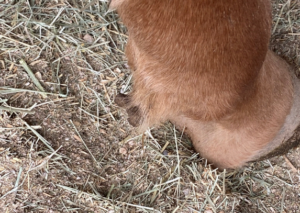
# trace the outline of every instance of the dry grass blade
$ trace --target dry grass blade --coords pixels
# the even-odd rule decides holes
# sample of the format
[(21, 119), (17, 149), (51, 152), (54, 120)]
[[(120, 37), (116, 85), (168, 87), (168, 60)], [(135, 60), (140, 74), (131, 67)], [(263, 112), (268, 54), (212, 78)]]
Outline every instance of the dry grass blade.
[(4, 198), (8, 195), (12, 193), (16, 194), (19, 186), (20, 179), (21, 173), (22, 175), (22, 170), (23, 170), (21, 166), (19, 170), (19, 171), (15, 185), (13, 189), (2, 196), (1, 195), (0, 200)]
[[(22, 66), (26, 71), (34, 83), (40, 91), (45, 92), (44, 88), (42, 86), (31, 70), (27, 64), (22, 58), (20, 61), (20, 63)], [(42, 95), (45, 99), (46, 97), (43, 92)]]
[(28, 129), (32, 131), (40, 141), (42, 141), (44, 145), (46, 145), (47, 148), (53, 152), (55, 151), (51, 146), (49, 142), (43, 137), (33, 128), (29, 125), (28, 126), (27, 122), (23, 121), (25, 125), (26, 125)]
[(79, 137), (81, 142), (82, 142), (89, 153), (96, 164), (98, 165), (98, 163), (94, 156), (90, 150), (87, 146), (83, 139), (82, 138), (73, 122), (70, 120), (70, 122), (73, 126), (76, 132)]
[(289, 165), (293, 172), (297, 173), (298, 171), (298, 170), (290, 161), (285, 154), (284, 158), (287, 164)]
[(33, 110), (32, 112), (31, 109), (25, 109), (13, 107), (10, 107), (0, 106), (0, 110), (3, 110), (11, 112), (19, 112), (23, 113), (34, 114)]
[[(83, 192), (79, 190), (64, 186), (60, 185), (57, 185), (57, 186), (69, 191), (73, 192), (73, 193), (86, 195), (93, 198), (97, 200), (101, 200), (108, 201), (110, 205), (113, 205), (112, 203), (114, 203), (114, 201), (109, 199), (107, 198), (101, 197), (96, 195)], [(115, 201), (118, 205), (126, 205), (130, 206), (135, 207), (138, 209), (148, 210), (153, 211), (155, 211), (155, 209), (143, 206), (131, 204), (130, 203), (122, 202)], [(115, 205), (113, 206), (117, 209), (116, 210), (120, 209), (120, 207)]]
[(0, 94), (9, 94), (23, 92), (37, 93), (43, 95), (41, 96), (50, 95), (56, 95), (60, 97), (66, 98), (67, 96), (68, 95), (58, 94), (51, 93), (45, 92), (37, 91), (25, 89), (10, 88), (8, 87), (0, 87)]

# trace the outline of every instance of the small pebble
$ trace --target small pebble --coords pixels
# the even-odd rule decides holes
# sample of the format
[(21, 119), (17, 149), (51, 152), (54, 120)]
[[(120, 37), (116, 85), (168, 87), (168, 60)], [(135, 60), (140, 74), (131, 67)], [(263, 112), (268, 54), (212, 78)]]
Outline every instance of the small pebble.
[(124, 148), (120, 148), (119, 151), (119, 153), (126, 155), (127, 154), (127, 150)]

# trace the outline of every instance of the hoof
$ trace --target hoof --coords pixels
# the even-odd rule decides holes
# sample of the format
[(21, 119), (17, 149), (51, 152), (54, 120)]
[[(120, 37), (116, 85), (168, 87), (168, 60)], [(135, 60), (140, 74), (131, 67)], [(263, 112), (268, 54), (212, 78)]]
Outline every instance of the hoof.
[(139, 107), (138, 107), (134, 106), (136, 107), (132, 107), (126, 110), (128, 115), (128, 122), (134, 127), (139, 127), (142, 122), (142, 117), (140, 112)]
[(127, 108), (125, 107), (129, 106), (130, 102), (130, 96), (128, 95), (123, 94), (119, 93), (115, 98), (115, 103), (120, 107)]
[(129, 95), (127, 95), (119, 93), (116, 97), (115, 99), (115, 103), (120, 107), (125, 108), (128, 115), (128, 122), (134, 127), (138, 127), (142, 122), (142, 118), (141, 113), (139, 107), (135, 106), (130, 106), (131, 104), (131, 99)]

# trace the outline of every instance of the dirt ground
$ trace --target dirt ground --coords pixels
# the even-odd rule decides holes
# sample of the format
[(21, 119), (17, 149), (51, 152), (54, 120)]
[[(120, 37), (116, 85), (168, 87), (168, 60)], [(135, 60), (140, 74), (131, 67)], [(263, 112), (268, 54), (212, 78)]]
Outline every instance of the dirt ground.
[[(300, 212), (300, 148), (292, 150), (285, 156), (250, 164), (240, 170), (219, 172), (211, 169), (209, 165), (194, 152), (188, 138), (168, 123), (152, 129), (140, 136), (128, 123), (125, 111), (114, 105), (114, 98), (118, 92), (129, 92), (131, 88), (131, 73), (126, 63), (124, 49), (127, 39), (126, 30), (115, 13), (107, 13), (107, 1), (81, 0), (0, 0), (0, 212), (173, 212), (221, 212), (248, 213), (263, 212), (267, 213)], [(273, 0), (273, 33), (270, 47), (293, 67), (298, 76), (300, 72), (300, 0)]]

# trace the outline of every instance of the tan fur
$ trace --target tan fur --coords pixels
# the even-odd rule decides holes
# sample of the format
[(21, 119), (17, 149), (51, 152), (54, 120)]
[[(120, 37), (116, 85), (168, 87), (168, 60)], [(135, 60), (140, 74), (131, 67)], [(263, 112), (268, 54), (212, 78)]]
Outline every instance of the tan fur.
[(116, 9), (116, 8), (120, 7), (121, 4), (127, 0), (111, 0), (109, 6), (109, 10), (111, 10), (111, 11)]
[[(218, 121), (208, 122), (201, 122), (190, 119), (183, 115), (173, 118), (172, 121), (179, 127), (187, 127), (187, 132), (191, 138), (196, 151), (206, 158), (216, 166), (220, 168), (236, 168), (241, 166), (247, 162), (255, 159), (260, 153), (260, 151), (272, 141), (282, 126), (289, 111), (292, 101), (292, 93), (293, 89), (291, 81), (290, 75), (287, 71), (287, 67), (284, 61), (269, 51), (255, 86), (256, 93), (246, 101), (232, 114)], [(269, 147), (270, 150), (276, 147)]]
[(283, 124), (286, 116), (291, 108), (293, 88), (286, 64), (280, 59), (268, 50), (271, 27), (271, 6), (269, 0), (253, 0), (249, 1), (227, 0), (212, 1), (208, 0), (119, 0), (116, 8), (121, 18), (128, 29), (129, 37), (126, 53), (129, 65), (134, 70), (133, 79), (134, 89), (125, 106), (130, 117), (140, 117), (140, 119), (132, 119), (136, 125), (140, 125), (142, 129), (170, 119), (179, 128), (187, 127), (187, 132), (191, 137), (196, 151), (220, 168), (236, 168), (250, 160), (273, 139)]

